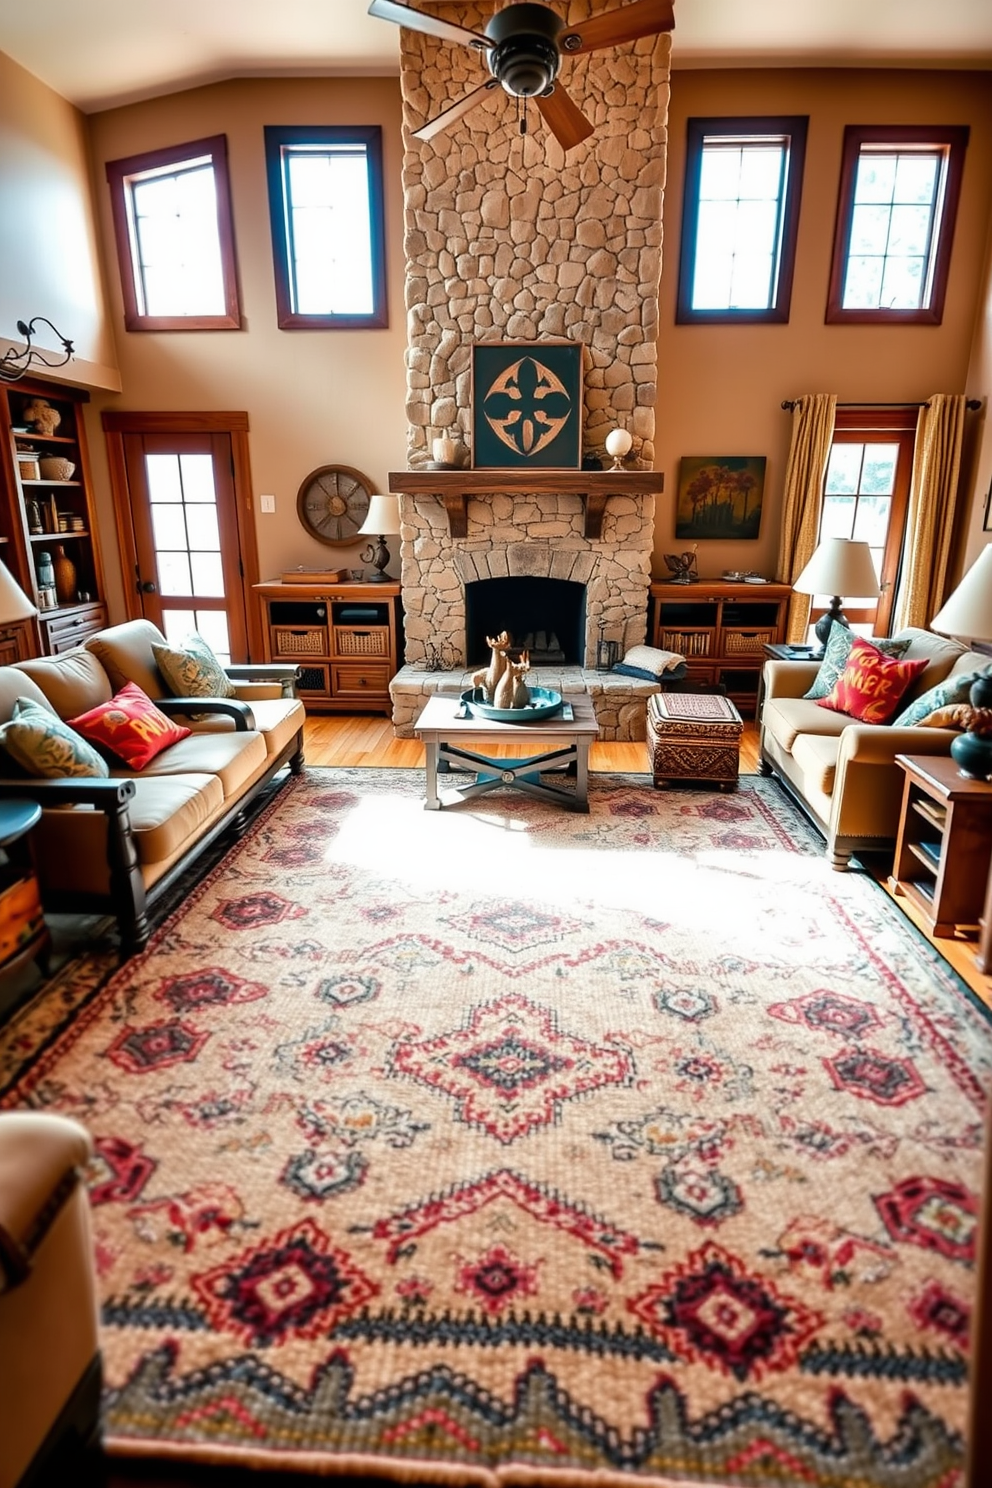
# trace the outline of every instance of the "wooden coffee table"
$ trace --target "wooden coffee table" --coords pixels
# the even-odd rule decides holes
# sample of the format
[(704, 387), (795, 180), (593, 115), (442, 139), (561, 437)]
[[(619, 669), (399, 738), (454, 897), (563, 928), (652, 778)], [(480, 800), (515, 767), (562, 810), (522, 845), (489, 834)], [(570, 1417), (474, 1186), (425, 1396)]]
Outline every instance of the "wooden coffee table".
[[(426, 810), (437, 810), (506, 786), (561, 805), (575, 812), (588, 812), (588, 746), (600, 733), (591, 700), (586, 693), (567, 696), (562, 713), (543, 720), (509, 724), (464, 715), (459, 695), (438, 693), (431, 698), (414, 726), (415, 734), (424, 741), (426, 753)], [(492, 758), (465, 746), (470, 741), (537, 747), (539, 751), (520, 758)], [(472, 780), (438, 790), (438, 772), (471, 774)], [(568, 771), (574, 766), (574, 788), (569, 788), (547, 779), (548, 774)]]

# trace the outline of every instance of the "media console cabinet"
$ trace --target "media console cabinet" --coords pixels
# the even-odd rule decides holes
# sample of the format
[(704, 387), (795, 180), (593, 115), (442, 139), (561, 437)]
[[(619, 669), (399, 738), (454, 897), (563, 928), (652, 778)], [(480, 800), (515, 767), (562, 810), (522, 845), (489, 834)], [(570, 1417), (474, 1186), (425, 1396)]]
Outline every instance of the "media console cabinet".
[(254, 586), (263, 608), (267, 660), (291, 662), (300, 666), (296, 692), (309, 712), (368, 711), (392, 714), (389, 684), (398, 668), (400, 622), (400, 585), (395, 582), (344, 582), (332, 584), (268, 581)]

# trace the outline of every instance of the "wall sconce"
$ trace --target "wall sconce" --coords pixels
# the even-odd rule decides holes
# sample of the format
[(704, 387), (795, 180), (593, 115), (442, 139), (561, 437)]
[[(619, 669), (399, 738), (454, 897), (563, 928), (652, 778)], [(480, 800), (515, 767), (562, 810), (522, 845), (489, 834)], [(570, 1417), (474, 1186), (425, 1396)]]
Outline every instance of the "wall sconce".
[[(52, 369), (65, 365), (74, 355), (74, 344), (62, 335), (50, 320), (40, 315), (27, 323), (20, 320), (16, 323), (17, 331), (26, 343), (22, 351), (18, 352), (11, 348), (0, 359), (0, 381), (13, 384), (26, 375), (32, 366), (37, 365), (43, 368)], [(31, 344), (39, 324), (48, 326), (62, 345), (65, 354), (59, 361), (51, 360)]]

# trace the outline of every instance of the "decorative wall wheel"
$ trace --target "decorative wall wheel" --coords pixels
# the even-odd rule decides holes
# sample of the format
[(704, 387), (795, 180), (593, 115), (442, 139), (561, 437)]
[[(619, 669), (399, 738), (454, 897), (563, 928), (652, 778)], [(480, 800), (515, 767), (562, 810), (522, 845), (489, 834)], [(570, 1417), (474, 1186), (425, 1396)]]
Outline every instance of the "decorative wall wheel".
[(355, 541), (368, 511), (373, 484), (369, 478), (354, 468), (333, 464), (319, 467), (310, 473), (300, 486), (297, 498), (297, 511), (301, 523), (310, 535), (320, 542), (333, 546), (347, 545)]

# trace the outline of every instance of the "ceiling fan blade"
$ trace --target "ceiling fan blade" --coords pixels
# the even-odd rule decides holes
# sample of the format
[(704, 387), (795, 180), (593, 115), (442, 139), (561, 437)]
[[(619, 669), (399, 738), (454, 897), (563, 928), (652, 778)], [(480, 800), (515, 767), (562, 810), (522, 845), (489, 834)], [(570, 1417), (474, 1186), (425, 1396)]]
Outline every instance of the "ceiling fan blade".
[(633, 0), (631, 3), (593, 17), (579, 26), (566, 30), (559, 41), (565, 55), (573, 55), (635, 40), (645, 36), (673, 30), (675, 24), (672, 0)]
[(482, 101), (486, 94), (499, 86), (496, 79), (490, 79), (444, 110), (434, 118), (412, 133), (415, 138), (429, 140), (456, 122)]
[(475, 46), (487, 50), (495, 44), (487, 36), (438, 17), (421, 12), (397, 0), (372, 0), (368, 14), (450, 42)]
[(594, 127), (578, 108), (560, 84), (556, 83), (550, 96), (537, 96), (533, 100), (546, 124), (565, 152), (586, 139), (594, 132)]

